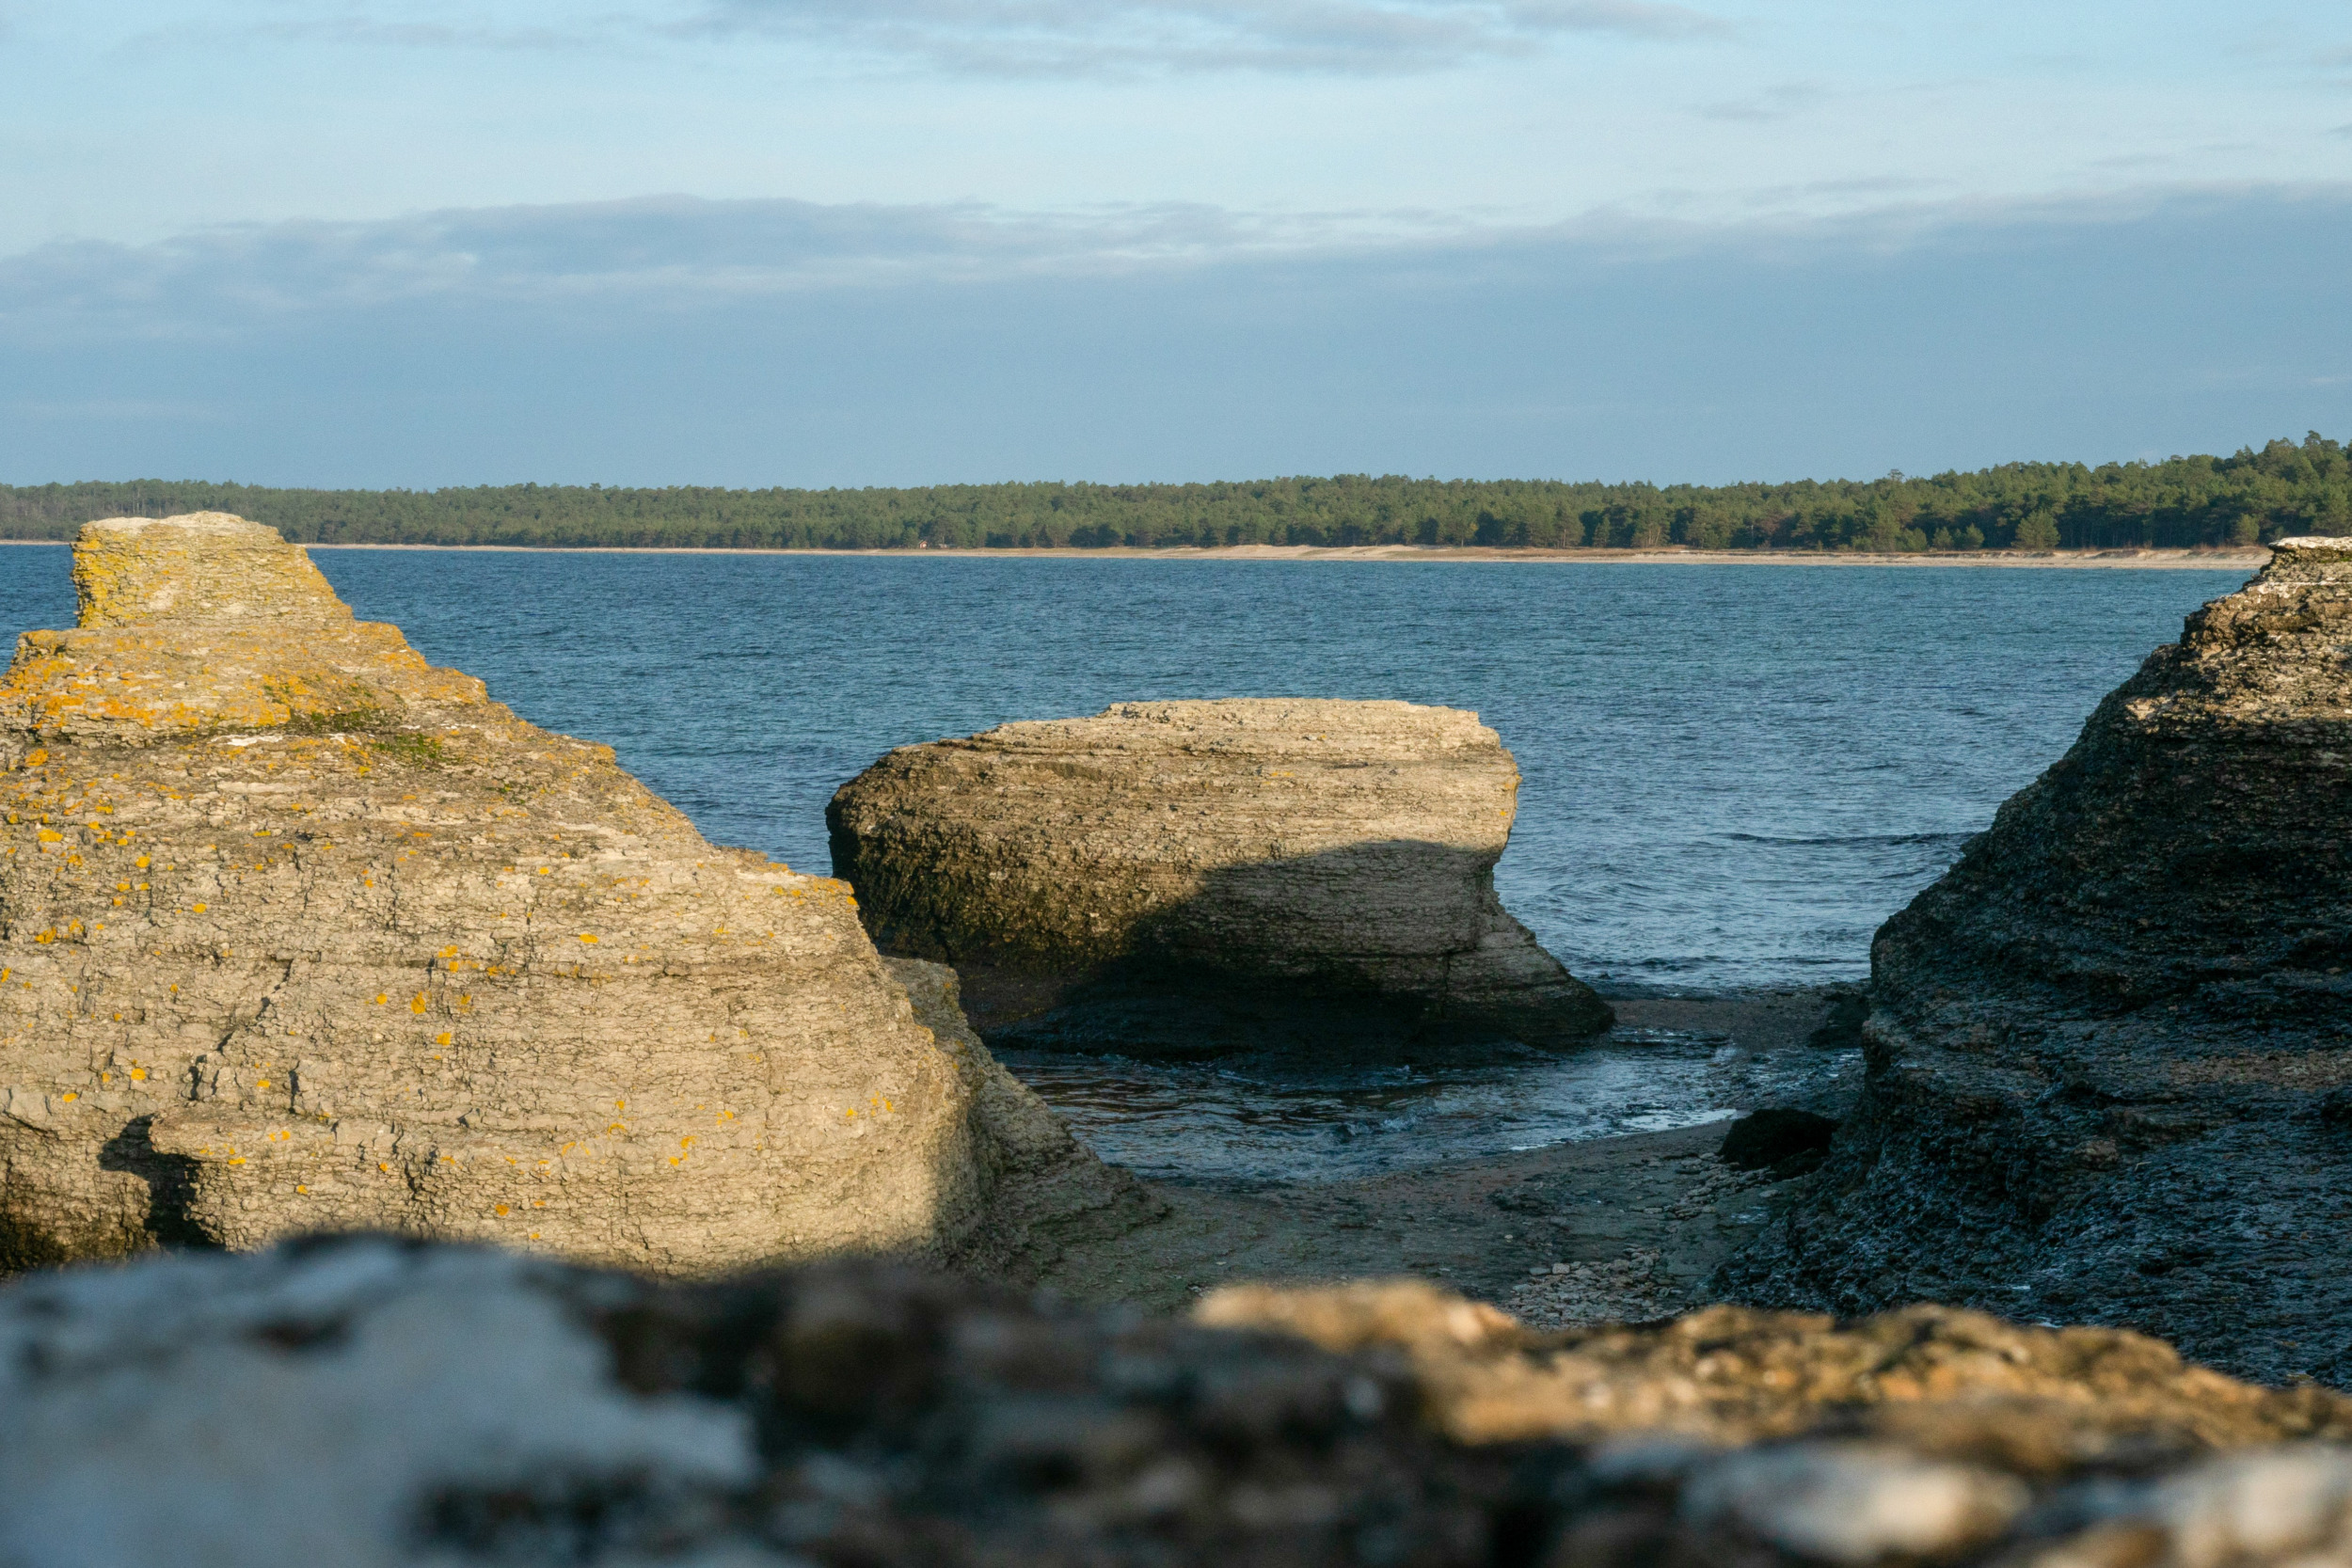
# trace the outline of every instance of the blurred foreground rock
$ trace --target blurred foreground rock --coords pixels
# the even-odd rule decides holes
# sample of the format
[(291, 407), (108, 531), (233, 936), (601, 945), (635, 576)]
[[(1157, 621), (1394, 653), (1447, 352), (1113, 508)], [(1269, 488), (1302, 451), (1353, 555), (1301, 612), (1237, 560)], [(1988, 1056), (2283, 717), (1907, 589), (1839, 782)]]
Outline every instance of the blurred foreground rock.
[(1947, 875), (1881, 929), (1874, 943), (1866, 1092), (1807, 1196), (1711, 1286), (1720, 1295), (1856, 1312), (1918, 1299), (1958, 1301), (2024, 1316), (2126, 1324), (2172, 1338), (2187, 1354), (2245, 1376), (2352, 1381), (2352, 538), (2283, 540), (2252, 583), (2188, 616), (2181, 642), (2161, 648), (2094, 712), (2067, 756), (2010, 801)]
[(1518, 771), (1494, 733), (1467, 712), (1397, 703), (1285, 699), (1120, 704), (1091, 719), (1010, 723), (974, 736), (897, 749), (838, 791), (829, 810), (834, 873), (857, 888), (863, 918), (885, 950), (956, 963), (980, 1000), (986, 1022), (1049, 1007), (1088, 984), (1205, 996), (1226, 1011), (1153, 1023), (1148, 1009), (1100, 1012), (1110, 1043), (1183, 1050), (1227, 1028), (1280, 1027), (1284, 1008), (1302, 1001), (1321, 1019), (1336, 1005), (1368, 1005), (1422, 1034), (1505, 1035), (1536, 1044), (1574, 1043), (1609, 1026), (1610, 1010), (1501, 907), (1491, 878), (1513, 820)]
[(707, 1272), (847, 1249), (1009, 1257), (1041, 1246), (1034, 1224), (1057, 1198), (1100, 1211), (1127, 1193), (1009, 1086), (975, 1041), (943, 1051), (864, 935), (846, 885), (710, 844), (596, 746), (523, 723), (466, 674), (429, 666), (392, 626), (357, 623), (301, 550), (240, 518), (206, 515), (91, 523), (74, 548), (82, 626), (24, 635), (0, 701), (0, 1270), (183, 1242), (253, 1248), (286, 1234), (354, 1227), (479, 1240), (660, 1272)]
[(1294, 1293), (1245, 1288), (1210, 1298), (1194, 1323), (1075, 1312), (946, 1276), (852, 1263), (705, 1285), (660, 1284), (488, 1250), (345, 1238), (245, 1256), (175, 1256), (27, 1277), (0, 1295), (0, 1560), (73, 1568), (131, 1563), (551, 1564), (1091, 1565), (1766, 1565), (1929, 1560), (2038, 1567), (2236, 1568), (2345, 1560), (2352, 1534), (2352, 1400), (2315, 1389), (2270, 1393), (2183, 1364), (2163, 1345), (2114, 1331), (2018, 1329), (1975, 1314), (1921, 1309), (1853, 1325), (1718, 1307), (1664, 1326), (1539, 1338), (1489, 1310), (1415, 1284)]

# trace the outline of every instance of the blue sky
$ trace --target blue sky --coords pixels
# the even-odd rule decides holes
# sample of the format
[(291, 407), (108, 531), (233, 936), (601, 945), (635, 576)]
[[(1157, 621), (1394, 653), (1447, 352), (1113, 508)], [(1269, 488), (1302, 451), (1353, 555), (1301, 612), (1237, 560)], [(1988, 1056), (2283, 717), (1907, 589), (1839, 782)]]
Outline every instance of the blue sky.
[(2026, 457), (2130, 458), (2352, 426), (2352, 11), (2334, 6), (1682, 4), (1635, 0), (690, 0), (675, 4), (0, 4), (0, 481), (163, 475), (321, 484), (573, 482), (855, 484), (1018, 478), (1177, 479), (1345, 470), (1698, 480), (1915, 471)]

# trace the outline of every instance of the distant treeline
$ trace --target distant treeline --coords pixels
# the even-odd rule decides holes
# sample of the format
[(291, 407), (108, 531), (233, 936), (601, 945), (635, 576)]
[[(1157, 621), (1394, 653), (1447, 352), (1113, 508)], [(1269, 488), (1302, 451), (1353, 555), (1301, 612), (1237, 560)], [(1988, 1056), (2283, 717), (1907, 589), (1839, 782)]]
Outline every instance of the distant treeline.
[(223, 510), (275, 526), (294, 542), (537, 546), (844, 548), (1424, 545), (1904, 551), (2249, 545), (2300, 533), (2352, 533), (2352, 466), (2344, 445), (2312, 433), (2301, 444), (2281, 439), (2226, 457), (2185, 456), (2152, 464), (2020, 464), (1919, 478), (1705, 486), (1522, 481), (1469, 482), (1353, 475), (1192, 484), (1014, 483), (824, 490), (507, 485), (421, 491), (305, 490), (162, 481), (0, 487), (0, 537), (66, 539), (91, 517)]

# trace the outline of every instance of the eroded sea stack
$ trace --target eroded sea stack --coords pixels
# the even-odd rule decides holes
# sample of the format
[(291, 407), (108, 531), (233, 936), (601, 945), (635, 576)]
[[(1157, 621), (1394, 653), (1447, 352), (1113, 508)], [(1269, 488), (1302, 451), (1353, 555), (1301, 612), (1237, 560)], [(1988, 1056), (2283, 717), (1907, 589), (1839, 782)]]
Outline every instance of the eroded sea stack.
[(74, 549), (81, 627), (24, 634), (0, 696), (0, 1268), (132, 1251), (161, 1239), (251, 1247), (290, 1232), (363, 1227), (482, 1241), (663, 1273), (695, 1273), (847, 1249), (952, 1252), (982, 1236), (991, 1169), (1036, 1174), (1073, 1157), (1019, 1128), (1029, 1154), (1006, 1157), (974, 1095), (988, 1074), (936, 1044), (861, 929), (846, 885), (707, 843), (685, 817), (615, 766), (612, 751), (521, 722), (466, 674), (427, 665), (392, 626), (358, 623), (302, 552), (256, 524), (211, 514), (91, 523)]
[(2124, 1324), (2175, 1339), (2186, 1354), (2247, 1376), (2352, 1381), (2352, 539), (2288, 539), (2245, 590), (2204, 607), (2094, 712), (2072, 751), (2007, 805), (1946, 876), (1880, 930), (1873, 946), (1867, 1085), (1810, 1193), (1715, 1283), (1739, 1299), (1864, 1310), (1919, 1298), (1976, 1304), (2016, 1317)]
[(857, 888), (861, 915), (884, 949), (954, 963), (973, 975), (1039, 977), (1048, 998), (1091, 984), (1181, 986), (1384, 1006), (1421, 1029), (1508, 1035), (1538, 1045), (1579, 1041), (1609, 1026), (1611, 1011), (1502, 908), (1491, 876), (1512, 826), (1519, 774), (1496, 735), (1469, 712), (1391, 702), (1286, 699), (1127, 703), (1088, 719), (1010, 723), (976, 736), (897, 749), (840, 789), (829, 808), (834, 874)]

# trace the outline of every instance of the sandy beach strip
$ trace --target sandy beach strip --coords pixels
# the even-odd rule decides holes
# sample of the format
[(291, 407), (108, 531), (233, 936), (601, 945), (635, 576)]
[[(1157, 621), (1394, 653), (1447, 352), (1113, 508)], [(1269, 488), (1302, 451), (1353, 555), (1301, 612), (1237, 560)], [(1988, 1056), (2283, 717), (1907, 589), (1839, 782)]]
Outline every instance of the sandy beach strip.
[[(595, 554), (716, 555), (779, 555), (909, 560), (972, 559), (1009, 560), (1137, 560), (1173, 562), (1545, 563), (1928, 568), (2257, 570), (2269, 559), (2267, 548), (2198, 549), (2137, 548), (2038, 552), (2005, 551), (1885, 553), (1853, 551), (1533, 548), (1391, 545), (1351, 546), (1263, 546), (1150, 547), (811, 549), (720, 546), (537, 546), (315, 543), (311, 549)], [(68, 540), (11, 540), (0, 544), (64, 546)]]

